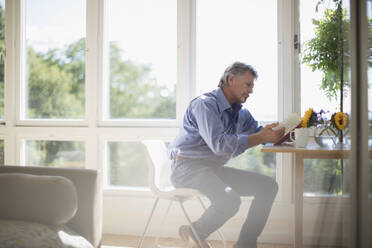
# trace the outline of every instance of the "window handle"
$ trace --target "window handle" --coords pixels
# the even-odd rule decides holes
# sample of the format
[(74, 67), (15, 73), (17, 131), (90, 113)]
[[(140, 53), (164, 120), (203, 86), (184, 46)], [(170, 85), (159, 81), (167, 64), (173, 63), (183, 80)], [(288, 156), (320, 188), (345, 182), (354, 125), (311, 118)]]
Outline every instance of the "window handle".
[(295, 34), (294, 37), (294, 49), (300, 51), (300, 44), (299, 39), (297, 34)]

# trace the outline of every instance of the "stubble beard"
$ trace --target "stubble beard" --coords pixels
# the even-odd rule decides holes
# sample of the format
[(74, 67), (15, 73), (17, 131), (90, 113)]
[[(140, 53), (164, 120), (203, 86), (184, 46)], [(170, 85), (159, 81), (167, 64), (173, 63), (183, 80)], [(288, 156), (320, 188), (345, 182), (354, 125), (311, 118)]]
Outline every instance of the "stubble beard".
[(240, 100), (240, 103), (245, 103), (248, 97), (241, 96), (239, 100)]

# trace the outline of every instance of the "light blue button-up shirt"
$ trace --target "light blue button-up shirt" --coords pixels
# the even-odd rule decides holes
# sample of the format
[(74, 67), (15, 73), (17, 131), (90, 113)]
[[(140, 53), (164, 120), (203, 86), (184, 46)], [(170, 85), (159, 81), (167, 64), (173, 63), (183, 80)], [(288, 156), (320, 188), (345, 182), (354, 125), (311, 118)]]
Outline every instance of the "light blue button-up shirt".
[(248, 148), (249, 142), (249, 135), (259, 131), (264, 127), (258, 126), (258, 122), (253, 117), (247, 109), (243, 108), (241, 104), (235, 104), (231, 107), (221, 88), (202, 95), (192, 100), (188, 107), (184, 116), (183, 125), (178, 135), (168, 148), (169, 157), (173, 160), (175, 156), (179, 156), (189, 158), (201, 158), (213, 160), (220, 163), (226, 163), (229, 159), (242, 153)]

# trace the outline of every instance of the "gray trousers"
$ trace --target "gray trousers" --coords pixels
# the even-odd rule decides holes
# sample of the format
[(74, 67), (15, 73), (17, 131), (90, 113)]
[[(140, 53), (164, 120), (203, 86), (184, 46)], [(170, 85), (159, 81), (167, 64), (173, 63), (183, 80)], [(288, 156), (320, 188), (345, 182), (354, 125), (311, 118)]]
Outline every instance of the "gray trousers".
[(204, 241), (207, 237), (212, 233), (221, 227), (225, 222), (236, 214), (240, 206), (242, 196), (254, 196), (248, 215), (241, 229), (237, 244), (247, 247), (257, 247), (257, 238), (261, 233), (267, 221), (274, 200), (278, 190), (278, 186), (275, 180), (270, 177), (257, 173), (226, 167), (204, 159), (181, 159), (173, 162), (171, 179), (172, 183), (175, 187), (190, 188), (197, 189), (209, 199), (211, 204), (201, 216), (200, 218), (193, 223), (197, 232)]

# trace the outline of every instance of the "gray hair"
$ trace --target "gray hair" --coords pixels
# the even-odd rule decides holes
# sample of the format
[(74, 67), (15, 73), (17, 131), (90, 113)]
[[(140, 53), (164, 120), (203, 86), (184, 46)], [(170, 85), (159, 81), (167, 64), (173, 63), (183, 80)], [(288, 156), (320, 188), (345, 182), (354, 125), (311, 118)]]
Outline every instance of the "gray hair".
[(245, 72), (249, 71), (253, 75), (254, 79), (257, 79), (258, 75), (256, 70), (250, 65), (245, 64), (241, 62), (236, 62), (234, 63), (228, 67), (227, 67), (219, 81), (218, 87), (222, 87), (222, 86), (227, 84), (227, 80), (229, 75), (235, 76), (244, 74)]

